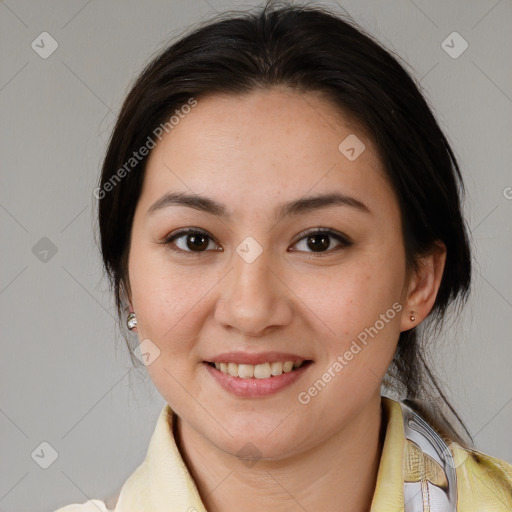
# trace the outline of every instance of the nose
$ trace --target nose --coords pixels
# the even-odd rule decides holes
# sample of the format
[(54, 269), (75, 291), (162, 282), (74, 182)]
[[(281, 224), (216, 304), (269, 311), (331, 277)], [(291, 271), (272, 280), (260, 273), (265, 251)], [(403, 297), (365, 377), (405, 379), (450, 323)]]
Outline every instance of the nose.
[(264, 252), (254, 261), (250, 263), (246, 262), (237, 253), (233, 255), (234, 267), (222, 284), (215, 311), (215, 320), (224, 327), (238, 330), (243, 335), (250, 337), (261, 337), (275, 329), (290, 324), (292, 317), (292, 304), (290, 291), (279, 275), (279, 269), (268, 260)]

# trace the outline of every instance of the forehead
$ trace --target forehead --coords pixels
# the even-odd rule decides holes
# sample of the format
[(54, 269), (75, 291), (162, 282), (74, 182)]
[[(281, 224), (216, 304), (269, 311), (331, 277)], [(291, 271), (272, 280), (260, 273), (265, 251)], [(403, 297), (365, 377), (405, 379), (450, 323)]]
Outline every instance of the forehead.
[(262, 207), (312, 192), (340, 191), (344, 193), (370, 197), (372, 201), (392, 201), (394, 194), (387, 181), (375, 148), (372, 142), (356, 123), (351, 123), (335, 105), (316, 93), (301, 93), (281, 88), (274, 88), (241, 95), (213, 95), (197, 100), (197, 105), (181, 118), (153, 149), (148, 161), (141, 200), (149, 202), (168, 190), (191, 191), (195, 193), (208, 192), (227, 203), (244, 205), (249, 197)]

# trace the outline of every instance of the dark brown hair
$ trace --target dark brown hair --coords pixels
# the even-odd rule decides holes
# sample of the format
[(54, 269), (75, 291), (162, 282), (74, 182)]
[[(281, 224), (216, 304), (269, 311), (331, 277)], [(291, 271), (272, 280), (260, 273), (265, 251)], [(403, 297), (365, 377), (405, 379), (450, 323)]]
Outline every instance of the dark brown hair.
[(133, 217), (142, 186), (147, 156), (140, 159), (135, 167), (126, 171), (126, 163), (138, 149), (146, 145), (157, 127), (169, 121), (169, 116), (192, 98), (197, 99), (214, 93), (243, 94), (262, 87), (285, 86), (297, 91), (322, 93), (345, 114), (358, 121), (377, 147), (383, 166), (396, 194), (401, 210), (406, 257), (409, 270), (416, 268), (419, 258), (433, 249), (439, 240), (447, 247), (447, 258), (440, 288), (432, 311), (423, 326), (401, 333), (393, 362), (388, 371), (386, 386), (393, 388), (445, 436), (462, 444), (467, 444), (444, 414), (451, 415), (469, 433), (442, 391), (425, 358), (425, 344), (441, 325), (449, 304), (462, 305), (468, 293), (471, 274), (471, 257), (466, 225), (461, 212), (462, 178), (455, 156), (421, 92), (419, 87), (394, 56), (347, 17), (333, 13), (323, 7), (270, 4), (254, 11), (224, 14), (202, 25), (163, 50), (145, 68), (132, 87), (122, 107), (106, 153), (99, 185), (99, 224), (103, 262), (115, 295), (119, 319), (123, 316), (123, 295), (129, 288), (127, 261)]

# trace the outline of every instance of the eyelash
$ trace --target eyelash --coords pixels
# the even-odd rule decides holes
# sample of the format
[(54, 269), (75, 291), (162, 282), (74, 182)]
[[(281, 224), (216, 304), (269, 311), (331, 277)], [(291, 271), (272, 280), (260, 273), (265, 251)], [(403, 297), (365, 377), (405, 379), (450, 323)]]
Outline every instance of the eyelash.
[[(313, 228), (302, 233), (302, 236), (292, 245), (295, 245), (304, 239), (312, 236), (316, 236), (322, 234), (327, 235), (337, 240), (341, 244), (326, 251), (321, 251), (317, 252), (313, 251), (292, 251), (295, 252), (306, 252), (314, 255), (315, 257), (325, 255), (329, 255), (334, 251), (348, 247), (353, 243), (347, 236), (327, 228)], [(197, 251), (185, 250), (178, 248), (173, 245), (174, 241), (186, 235), (192, 234), (196, 234), (204, 236), (215, 242), (213, 238), (205, 231), (198, 228), (185, 228), (170, 235), (165, 239), (161, 243), (174, 252), (187, 255), (188, 256), (198, 256), (208, 251)]]

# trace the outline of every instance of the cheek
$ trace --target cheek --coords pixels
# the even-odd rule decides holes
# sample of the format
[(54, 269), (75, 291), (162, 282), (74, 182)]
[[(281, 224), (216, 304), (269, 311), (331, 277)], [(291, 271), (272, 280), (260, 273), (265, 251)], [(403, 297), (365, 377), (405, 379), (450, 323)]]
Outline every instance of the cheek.
[[(386, 372), (395, 352), (400, 331), (401, 293), (404, 276), (403, 263), (398, 255), (391, 259), (367, 255), (336, 270), (329, 274), (301, 280), (303, 286), (297, 290), (297, 295), (301, 297), (313, 313), (310, 317), (322, 342), (316, 378), (334, 383), (324, 397), (325, 402), (342, 398), (348, 402), (354, 401), (354, 408), (357, 401), (374, 393)], [(326, 372), (337, 377), (332, 378)]]
[[(316, 389), (323, 389), (325, 383), (325, 391), (318, 392), (319, 398), (314, 398), (323, 412), (325, 418), (333, 418), (351, 411), (355, 411), (380, 388), (381, 382), (393, 358), (400, 331), (400, 316), (402, 307), (400, 303), (401, 288), (389, 266), (386, 273), (381, 266), (377, 265), (373, 267), (362, 265), (349, 268), (323, 281), (321, 289), (323, 293), (311, 294), (303, 301), (311, 306), (318, 336), (322, 341), (318, 351), (319, 357), (317, 368), (309, 383), (312, 387), (300, 390), (310, 397), (316, 396)], [(332, 403), (340, 403), (340, 408), (336, 412), (332, 408)], [(305, 282), (305, 289), (309, 288)]]
[(208, 272), (194, 270), (192, 266), (178, 267), (169, 263), (164, 256), (151, 251), (134, 248), (130, 256), (130, 279), (133, 303), (138, 322), (138, 334), (140, 342), (149, 338), (159, 351), (158, 357), (145, 368), (155, 386), (166, 400), (176, 410), (185, 410), (191, 397), (185, 389), (191, 390), (194, 377), (193, 369), (198, 360), (196, 341), (207, 301), (209, 292), (218, 280)]
[[(371, 326), (396, 303), (400, 302), (402, 292), (404, 272), (398, 257), (396, 264), (380, 262), (381, 257), (372, 261), (368, 258), (360, 258), (332, 270), (312, 275), (302, 274), (300, 278), (296, 280), (294, 291), (312, 311), (325, 326), (325, 330), (332, 336), (339, 337), (344, 340), (348, 337), (354, 337), (366, 328)], [(393, 313), (389, 324), (400, 324)]]
[[(153, 266), (151, 271), (139, 273), (134, 281), (132, 289), (134, 308), (137, 314), (139, 329), (139, 333), (147, 337), (152, 337), (156, 340), (173, 339), (173, 346), (179, 347), (180, 333), (189, 330), (193, 324), (197, 324), (197, 316), (205, 297), (216, 281), (203, 272), (200, 276), (187, 273), (163, 271)], [(174, 342), (175, 338), (178, 343)]]
[(181, 273), (172, 272), (170, 265), (164, 261), (163, 257), (156, 251), (138, 244), (133, 244), (131, 249), (129, 263), (129, 271), (133, 306), (137, 316), (139, 337), (142, 339), (148, 337), (152, 339), (159, 340), (178, 323), (179, 317), (185, 315), (186, 310), (190, 308), (188, 303), (193, 299), (195, 287), (188, 283)]

